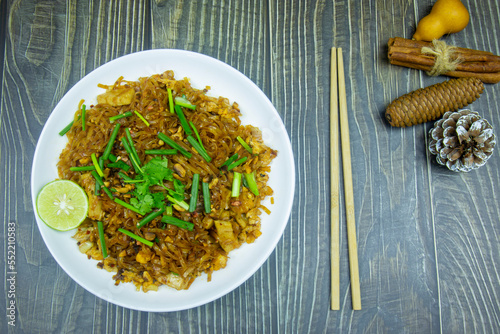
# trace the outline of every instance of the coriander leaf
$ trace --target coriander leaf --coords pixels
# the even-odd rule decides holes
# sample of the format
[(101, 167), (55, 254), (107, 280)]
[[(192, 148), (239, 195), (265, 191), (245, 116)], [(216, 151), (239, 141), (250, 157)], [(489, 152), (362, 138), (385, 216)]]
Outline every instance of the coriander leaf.
[(172, 170), (168, 168), (168, 159), (166, 158), (161, 159), (160, 157), (155, 157), (143, 166), (144, 176), (149, 181), (151, 185), (158, 185), (162, 184), (166, 180), (173, 180), (173, 174)]

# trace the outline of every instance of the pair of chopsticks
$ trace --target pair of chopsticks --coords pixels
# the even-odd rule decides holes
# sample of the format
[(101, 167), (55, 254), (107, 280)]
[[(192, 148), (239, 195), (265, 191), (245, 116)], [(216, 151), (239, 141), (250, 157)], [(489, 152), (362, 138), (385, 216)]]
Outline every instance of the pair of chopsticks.
[(339, 231), (340, 227), (339, 200), (340, 170), (339, 165), (339, 113), (340, 115), (340, 130), (344, 183), (347, 229), (352, 305), (354, 310), (361, 310), (361, 301), (358, 260), (354, 208), (354, 201), (352, 179), (350, 143), (347, 110), (347, 103), (342, 48), (332, 48), (331, 57), (330, 119), (331, 189), (331, 300), (331, 310), (340, 310), (340, 277), (339, 273), (340, 263)]

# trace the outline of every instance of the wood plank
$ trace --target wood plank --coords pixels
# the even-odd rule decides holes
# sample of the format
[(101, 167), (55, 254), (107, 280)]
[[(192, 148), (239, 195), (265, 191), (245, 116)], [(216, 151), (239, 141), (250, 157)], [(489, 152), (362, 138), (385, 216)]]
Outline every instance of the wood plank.
[[(432, 158), (430, 162), (431, 186), (433, 194), (438, 270), (440, 286), (441, 324), (444, 332), (474, 332), (493, 333), (500, 332), (500, 212), (500, 155), (496, 151), (486, 165), (475, 171), (459, 174), (451, 173), (446, 169), (437, 165)], [(469, 1), (466, 5), (471, 15), (471, 22), (462, 32), (448, 37), (447, 42), (454, 45), (492, 52), (500, 56), (500, 26), (498, 1)], [(485, 92), (468, 108), (478, 112), (492, 124), (498, 139), (500, 120), (500, 85), (485, 85)]]
[[(1, 197), (0, 208), (5, 221), (15, 221), (17, 225), (17, 265), (19, 269), (16, 293), (17, 312), (17, 323), (23, 332), (76, 332), (85, 327), (107, 328), (114, 333), (115, 323), (108, 323), (107, 313), (117, 312), (118, 307), (103, 302), (81, 288), (57, 265), (45, 246), (35, 222), (30, 193), (30, 183), (31, 163), (37, 139), (45, 122), (53, 108), (70, 87), (87, 73), (105, 62), (127, 53), (148, 47), (145, 33), (147, 2), (85, 2), (70, 1), (57, 4), (51, 1), (2, 1), (2, 8), (6, 8), (6, 35), (2, 34), (5, 50), (4, 75), (2, 84), (0, 133), (1, 137)], [(124, 328), (136, 328), (145, 315), (136, 313), (126, 321), (120, 316), (118, 322), (124, 321)], [(2, 321), (1, 332), (8, 332)], [(103, 309), (96, 308), (96, 304), (101, 305)]]
[[(202, 53), (227, 63), (247, 76), (270, 98), (271, 86), (269, 70), (270, 64), (267, 6), (266, 1), (178, 1), (173, 5), (165, 1), (152, 2), (152, 26), (151, 31), (153, 48), (171, 48), (188, 50)], [(151, 314), (149, 318), (150, 326), (157, 325), (168, 330), (222, 332), (278, 332), (278, 320), (276, 310), (278, 303), (276, 290), (279, 289), (279, 281), (275, 271), (276, 261), (282, 249), (278, 249), (255, 275), (233, 292), (205, 306), (182, 312), (177, 316)]]
[[(397, 13), (391, 13), (392, 7), (382, 1), (362, 2), (337, 1), (334, 5), (317, 1), (305, 1), (285, 2), (275, 1), (271, 5), (273, 33), (271, 42), (275, 77), (273, 97), (279, 110), (287, 110), (286, 120), (298, 164), (297, 212), (292, 216), (292, 223), (285, 236), (287, 251), (280, 259), (280, 268), (291, 268), (281, 275), (288, 289), (280, 291), (283, 309), (281, 319), (284, 332), (316, 332), (323, 329), (327, 332), (385, 332), (404, 328), (410, 332), (435, 332), (440, 330), (434, 320), (438, 312), (432, 228), (426, 222), (430, 220), (428, 180), (424, 146), (421, 140), (425, 133), (425, 129), (411, 129), (405, 133), (388, 128), (380, 114), (399, 82), (380, 72), (390, 70), (383, 53), (386, 38), (394, 34), (391, 29), (407, 26), (402, 7)], [(329, 300), (328, 261), (328, 189), (323, 181), (328, 179), (328, 84), (329, 50), (333, 46), (345, 49), (346, 80), (349, 109), (356, 217), (358, 229), (361, 289), (363, 312), (353, 312), (350, 300), (345, 221), (343, 217), (341, 253), (341, 312), (328, 311)], [(394, 22), (389, 25), (384, 21), (389, 13)], [(416, 83), (415, 77), (410, 78), (410, 83)]]

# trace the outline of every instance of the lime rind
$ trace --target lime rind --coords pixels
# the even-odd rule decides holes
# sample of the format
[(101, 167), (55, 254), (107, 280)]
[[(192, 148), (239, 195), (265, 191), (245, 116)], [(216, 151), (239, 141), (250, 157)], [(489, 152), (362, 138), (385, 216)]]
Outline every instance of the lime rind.
[(88, 198), (83, 188), (74, 182), (67, 180), (55, 180), (45, 185), (38, 194), (36, 200), (36, 207), (39, 218), (48, 226), (59, 231), (68, 231), (77, 227), (86, 219), (89, 206)]

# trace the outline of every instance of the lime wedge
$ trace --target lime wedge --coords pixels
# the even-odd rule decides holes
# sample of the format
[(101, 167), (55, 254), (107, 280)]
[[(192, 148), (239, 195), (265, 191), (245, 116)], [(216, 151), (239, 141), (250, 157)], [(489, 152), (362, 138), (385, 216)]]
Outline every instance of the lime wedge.
[(40, 191), (37, 197), (36, 202), (37, 213), (43, 222), (53, 229), (60, 231), (67, 231), (77, 227), (86, 219), (89, 206), (88, 198), (84, 190), (77, 183), (67, 180), (56, 180), (45, 185)]

